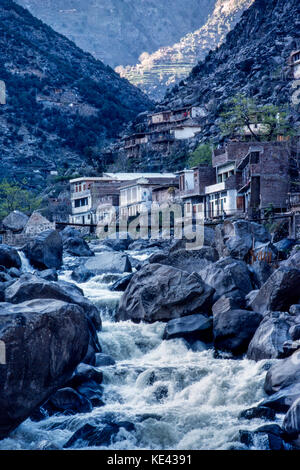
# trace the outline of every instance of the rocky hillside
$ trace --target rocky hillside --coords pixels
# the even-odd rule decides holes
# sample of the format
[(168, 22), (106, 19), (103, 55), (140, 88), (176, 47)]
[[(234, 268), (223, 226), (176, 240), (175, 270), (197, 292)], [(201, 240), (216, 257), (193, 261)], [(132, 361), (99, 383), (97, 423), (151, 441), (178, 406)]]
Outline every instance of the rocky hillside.
[(136, 64), (140, 55), (144, 52), (152, 53), (161, 47), (171, 45), (178, 41), (181, 37), (203, 25), (212, 11), (216, 0), (168, 0), (159, 1), (154, 0), (18, 0), (19, 4), (29, 9), (32, 14), (72, 40), (82, 49), (90, 52), (97, 58), (113, 67), (120, 65), (132, 65)]
[[(206, 115), (202, 121), (202, 130), (201, 137), (205, 139), (218, 138), (220, 131), (218, 126), (220, 115), (225, 103), (233, 96), (239, 93), (244, 93), (257, 99), (260, 104), (271, 103), (278, 105), (291, 104), (295, 91), (294, 87), (295, 83), (288, 62), (289, 57), (292, 51), (300, 47), (300, 7), (299, 0), (256, 0), (254, 4), (244, 13), (241, 20), (227, 36), (226, 41), (215, 51), (209, 53), (205, 60), (196, 66), (182, 86), (174, 87), (172, 91), (161, 104), (161, 108), (174, 108), (189, 104), (196, 104), (202, 106)], [(290, 114), (295, 122), (299, 121), (299, 106), (291, 105)]]
[(52, 169), (64, 176), (69, 169), (77, 170), (98, 155), (104, 141), (116, 137), (123, 125), (137, 114), (152, 105), (146, 96), (123, 79), (110, 68), (81, 50), (72, 42), (32, 16), (29, 12), (10, 0), (0, 0), (0, 52), (1, 56), (0, 77), (6, 84), (7, 104), (0, 106), (0, 173), (7, 178), (22, 181), (26, 178), (29, 187), (37, 188), (45, 185), (45, 177)]
[(142, 54), (137, 65), (124, 67), (122, 66), (116, 68), (122, 77), (126, 77), (130, 82), (139, 87), (144, 91), (153, 99), (158, 100), (163, 98), (168, 87), (172, 86), (188, 75), (193, 67), (199, 60), (204, 59), (207, 53), (221, 44), (224, 40), (227, 34), (235, 25), (239, 20), (244, 10), (252, 4), (254, 0), (217, 0), (215, 6), (214, 10), (209, 16), (207, 22), (203, 25), (197, 24), (197, 30), (192, 30), (186, 35), (181, 38), (180, 41), (171, 46), (160, 48), (152, 54), (146, 53)]

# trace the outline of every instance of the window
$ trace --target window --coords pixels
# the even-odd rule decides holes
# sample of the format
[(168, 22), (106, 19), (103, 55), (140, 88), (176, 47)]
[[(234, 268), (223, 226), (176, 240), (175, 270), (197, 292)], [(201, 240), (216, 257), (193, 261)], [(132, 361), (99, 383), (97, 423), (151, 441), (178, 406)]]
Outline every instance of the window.
[(81, 198), (83, 199), (79, 199), (75, 200), (75, 208), (77, 208), (88, 205), (88, 198)]

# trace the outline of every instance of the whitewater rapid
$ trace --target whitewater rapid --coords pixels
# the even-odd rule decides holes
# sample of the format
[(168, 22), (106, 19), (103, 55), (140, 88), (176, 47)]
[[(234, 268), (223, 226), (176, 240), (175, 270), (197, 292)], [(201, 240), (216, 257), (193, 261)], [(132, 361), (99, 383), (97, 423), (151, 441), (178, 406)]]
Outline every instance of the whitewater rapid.
[[(162, 340), (165, 325), (161, 323), (149, 324), (135, 324), (129, 321), (116, 323), (112, 320), (114, 311), (122, 294), (108, 290), (114, 279), (102, 274), (83, 284), (78, 284), (89, 298), (102, 310), (103, 329), (98, 335), (104, 353), (111, 355), (116, 360), (116, 365), (101, 368), (104, 375), (103, 383), (104, 389), (103, 399), (105, 406), (93, 409), (90, 413), (71, 416), (54, 416), (38, 423), (27, 420), (8, 438), (0, 442), (0, 449), (61, 449), (75, 431), (86, 423), (99, 425), (104, 418), (120, 421), (129, 421), (135, 425), (135, 432), (129, 432), (121, 429), (114, 442), (110, 445), (108, 449), (172, 449), (176, 450), (209, 449), (246, 449), (239, 441), (239, 429), (253, 430), (267, 423), (259, 419), (249, 421), (238, 419), (239, 412), (256, 405), (265, 397), (263, 386), (266, 372), (272, 361), (263, 361), (235, 360), (222, 358), (216, 359), (212, 350), (198, 351), (191, 351), (184, 340), (178, 339), (167, 341)], [(70, 281), (71, 271), (64, 271), (59, 278)], [(264, 448), (264, 442), (256, 442), (256, 448)], [(84, 444), (79, 443), (77, 448), (84, 448)]]

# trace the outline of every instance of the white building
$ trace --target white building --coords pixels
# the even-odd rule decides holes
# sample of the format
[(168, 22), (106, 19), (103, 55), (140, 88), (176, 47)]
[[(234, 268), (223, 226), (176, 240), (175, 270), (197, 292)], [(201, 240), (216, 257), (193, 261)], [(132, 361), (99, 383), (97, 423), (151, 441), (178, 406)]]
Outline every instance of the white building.
[(171, 187), (176, 181), (176, 175), (171, 173), (166, 174), (152, 174), (152, 176), (139, 178), (134, 181), (124, 184), (120, 189), (120, 214), (123, 216), (133, 217), (142, 212), (144, 205), (149, 209), (152, 201), (152, 190), (163, 185), (170, 184)]
[(179, 126), (169, 132), (175, 136), (173, 137), (177, 140), (183, 140), (187, 139), (192, 138), (201, 131), (201, 127), (196, 125), (188, 124), (186, 125)]

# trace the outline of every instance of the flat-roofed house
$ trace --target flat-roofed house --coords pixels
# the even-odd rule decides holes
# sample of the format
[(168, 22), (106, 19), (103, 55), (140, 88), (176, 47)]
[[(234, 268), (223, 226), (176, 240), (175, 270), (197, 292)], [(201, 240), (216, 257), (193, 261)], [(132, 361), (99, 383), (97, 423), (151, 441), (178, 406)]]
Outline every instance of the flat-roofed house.
[(173, 186), (177, 184), (177, 179), (176, 175), (171, 173), (163, 174), (158, 174), (158, 173), (151, 176), (144, 176), (121, 186), (120, 191), (120, 215), (125, 216), (133, 217), (141, 213), (145, 206), (149, 209), (153, 200), (152, 195), (152, 190), (163, 185)]

